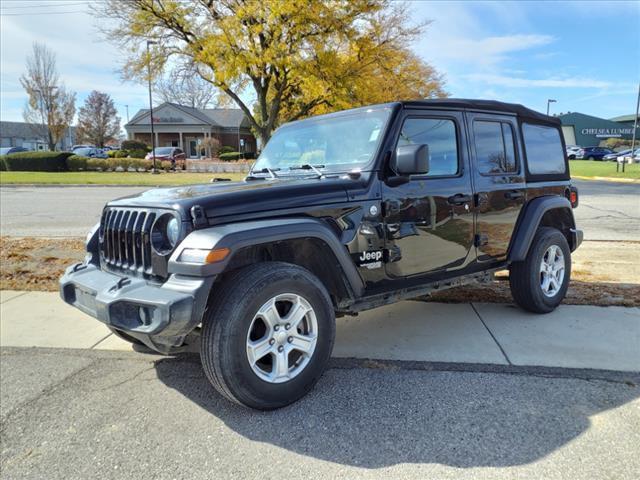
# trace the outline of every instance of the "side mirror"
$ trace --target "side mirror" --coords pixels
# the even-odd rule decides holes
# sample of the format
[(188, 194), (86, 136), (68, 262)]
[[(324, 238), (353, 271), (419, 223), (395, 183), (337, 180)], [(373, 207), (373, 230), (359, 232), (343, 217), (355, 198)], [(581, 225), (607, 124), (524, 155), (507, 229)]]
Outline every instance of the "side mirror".
[(395, 158), (392, 164), (392, 168), (398, 175), (403, 176), (418, 174), (426, 174), (429, 170), (429, 148), (427, 144), (412, 144), (399, 146), (396, 151)]

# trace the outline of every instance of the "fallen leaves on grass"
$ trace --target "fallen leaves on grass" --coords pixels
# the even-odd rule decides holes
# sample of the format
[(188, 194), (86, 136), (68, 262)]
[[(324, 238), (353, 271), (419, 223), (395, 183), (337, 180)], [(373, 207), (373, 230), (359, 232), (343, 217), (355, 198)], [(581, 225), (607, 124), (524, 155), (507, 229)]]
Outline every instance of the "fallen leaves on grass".
[(83, 260), (85, 253), (84, 242), (80, 239), (21, 238), (2, 236), (0, 240), (0, 290), (21, 290), (58, 291), (58, 280), (68, 266)]

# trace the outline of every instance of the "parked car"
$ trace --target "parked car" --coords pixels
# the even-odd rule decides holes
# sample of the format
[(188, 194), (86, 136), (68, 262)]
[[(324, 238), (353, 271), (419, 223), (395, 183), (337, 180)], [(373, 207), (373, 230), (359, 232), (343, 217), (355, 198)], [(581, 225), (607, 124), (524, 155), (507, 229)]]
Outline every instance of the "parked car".
[[(444, 99), (389, 103), (313, 117), (283, 125), (273, 134), (245, 181), (151, 190), (106, 203), (99, 222), (87, 236), (85, 260), (68, 268), (59, 283), (63, 300), (105, 323), (117, 336), (166, 354), (198, 338), (204, 372), (211, 383), (226, 399), (257, 409), (276, 409), (303, 397), (318, 382), (331, 356), (336, 331), (335, 318), (464, 284), (489, 281), (495, 271), (509, 268), (510, 289), (516, 304), (531, 312), (549, 313), (565, 298), (571, 275), (571, 253), (581, 244), (583, 235), (576, 225), (572, 209), (578, 206), (578, 190), (571, 182), (560, 121), (519, 105), (479, 100)], [(201, 334), (191, 333), (201, 325)]]
[(100, 149), (91, 147), (87, 147), (83, 148), (78, 148), (72, 151), (75, 155), (87, 157), (92, 158), (108, 158), (108, 155)]
[(90, 144), (83, 145), (85, 144), (78, 144), (80, 145), (76, 145), (72, 146), (71, 151), (74, 152), (78, 149), (93, 148), (97, 148), (93, 145), (88, 145)]
[[(618, 152), (614, 152), (603, 157), (603, 160), (608, 161), (617, 161), (618, 157), (625, 156), (630, 156), (632, 151), (631, 149), (627, 149)], [(640, 153), (640, 148), (635, 150), (634, 155), (639, 155)]]
[[(186, 155), (182, 149), (175, 147), (157, 147), (154, 152), (156, 160), (163, 161), (171, 161), (173, 169), (178, 168), (184, 170), (186, 167)], [(148, 160), (152, 160), (154, 153), (150, 152), (144, 158)]]
[(604, 156), (613, 153), (611, 149), (600, 147), (584, 147), (576, 153), (576, 159), (597, 160), (603, 160)]
[(0, 148), (0, 155), (7, 155), (11, 153), (27, 152), (29, 150), (23, 147), (7, 147), (3, 148)]
[(581, 149), (581, 146), (572, 145), (570, 146), (566, 146), (566, 150), (567, 158), (571, 160), (575, 159), (577, 154)]

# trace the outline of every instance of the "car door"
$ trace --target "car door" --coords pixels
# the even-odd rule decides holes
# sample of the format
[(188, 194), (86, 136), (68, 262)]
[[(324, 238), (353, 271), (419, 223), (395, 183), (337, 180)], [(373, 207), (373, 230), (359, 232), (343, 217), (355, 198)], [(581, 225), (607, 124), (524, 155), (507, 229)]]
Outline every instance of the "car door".
[(385, 267), (388, 277), (395, 279), (427, 274), (438, 278), (452, 276), (474, 260), (473, 238), (474, 234), (472, 192), (465, 135), (463, 113), (428, 110), (409, 110), (404, 115), (396, 145), (417, 144), (428, 144), (430, 169), (426, 175), (413, 175), (407, 183), (397, 186), (384, 185), (382, 189), (386, 247), (388, 251), (388, 260)]
[(481, 262), (500, 262), (505, 260), (518, 217), (525, 201), (526, 187), (522, 163), (517, 118), (511, 116), (474, 113), (466, 113), (472, 154), (475, 201), (477, 207), (476, 218), (476, 238), (477, 260)]

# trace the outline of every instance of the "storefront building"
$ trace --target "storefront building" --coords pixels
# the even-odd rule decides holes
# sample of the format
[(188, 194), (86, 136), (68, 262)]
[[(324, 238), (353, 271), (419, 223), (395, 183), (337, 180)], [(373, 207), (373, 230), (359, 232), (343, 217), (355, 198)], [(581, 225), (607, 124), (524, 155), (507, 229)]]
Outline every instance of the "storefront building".
[(576, 145), (584, 147), (594, 146), (598, 146), (603, 142), (610, 138), (617, 138), (630, 140), (633, 136), (633, 125), (600, 118), (579, 113), (574, 112), (572, 113), (562, 114), (557, 116), (561, 122), (566, 145)]
[(173, 146), (183, 149), (189, 158), (195, 159), (200, 157), (200, 150), (199, 145), (204, 139), (212, 137), (217, 139), (221, 146), (227, 146), (244, 153), (257, 153), (257, 142), (249, 127), (248, 119), (240, 109), (198, 109), (166, 102), (153, 109), (153, 119), (151, 119), (147, 109), (141, 110), (125, 125), (128, 138), (141, 141), (151, 146), (151, 120), (153, 125), (156, 147)]

